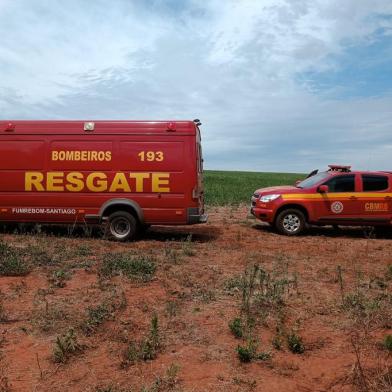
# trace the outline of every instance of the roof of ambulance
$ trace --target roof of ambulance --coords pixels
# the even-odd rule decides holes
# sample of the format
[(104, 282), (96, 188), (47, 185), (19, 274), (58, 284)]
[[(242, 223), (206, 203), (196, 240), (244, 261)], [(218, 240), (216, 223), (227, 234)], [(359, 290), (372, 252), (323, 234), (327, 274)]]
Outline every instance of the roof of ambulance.
[[(67, 134), (106, 133), (162, 133), (166, 134), (173, 133), (179, 133), (194, 134), (197, 126), (195, 122), (191, 120), (183, 120), (149, 121), (103, 120), (11, 120), (0, 120), (0, 134)], [(85, 124), (93, 124), (93, 130), (84, 130)]]

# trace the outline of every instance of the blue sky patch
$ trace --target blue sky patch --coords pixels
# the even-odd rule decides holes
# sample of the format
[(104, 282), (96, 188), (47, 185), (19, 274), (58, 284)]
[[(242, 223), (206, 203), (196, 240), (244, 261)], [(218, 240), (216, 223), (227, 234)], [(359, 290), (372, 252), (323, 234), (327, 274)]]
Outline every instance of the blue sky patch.
[(299, 75), (298, 80), (310, 86), (311, 90), (320, 93), (325, 93), (340, 99), (356, 97), (374, 97), (392, 93), (392, 35), (386, 35), (384, 31), (378, 31), (372, 38), (358, 45), (346, 47), (342, 54), (338, 56), (330, 56), (326, 61), (334, 63), (334, 68), (330, 70), (322, 72), (306, 72)]

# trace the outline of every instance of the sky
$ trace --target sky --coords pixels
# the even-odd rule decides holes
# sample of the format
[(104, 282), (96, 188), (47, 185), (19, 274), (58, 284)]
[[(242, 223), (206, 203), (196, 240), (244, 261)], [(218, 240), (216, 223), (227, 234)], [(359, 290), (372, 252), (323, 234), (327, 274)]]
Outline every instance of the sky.
[(19, 119), (68, 119), (175, 120), (199, 118), (202, 122), (202, 139), (206, 169), (288, 172), (308, 172), (316, 168), (323, 169), (330, 163), (351, 164), (355, 169), (392, 170), (392, 0), (386, 0), (36, 0), (0, 0), (0, 120)]

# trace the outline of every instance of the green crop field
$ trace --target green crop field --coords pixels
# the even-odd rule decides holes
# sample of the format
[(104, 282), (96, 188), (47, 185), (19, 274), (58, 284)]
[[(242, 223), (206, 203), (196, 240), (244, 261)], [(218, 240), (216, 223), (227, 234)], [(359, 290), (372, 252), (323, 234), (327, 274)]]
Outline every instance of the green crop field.
[(207, 170), (204, 172), (205, 192), (205, 201), (207, 205), (236, 205), (242, 203), (250, 203), (251, 196), (256, 189), (264, 187), (280, 185), (292, 185), (296, 180), (305, 178), (305, 174), (287, 173), (262, 173), (250, 172), (228, 171), (213, 171)]

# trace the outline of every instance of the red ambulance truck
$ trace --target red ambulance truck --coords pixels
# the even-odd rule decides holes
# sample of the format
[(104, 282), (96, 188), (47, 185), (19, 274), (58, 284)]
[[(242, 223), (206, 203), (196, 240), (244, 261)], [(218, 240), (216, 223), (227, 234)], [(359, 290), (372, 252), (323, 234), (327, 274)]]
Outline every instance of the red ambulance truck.
[(0, 223), (15, 222), (77, 224), (104, 224), (111, 239), (122, 241), (134, 238), (142, 228), (151, 225), (180, 225), (202, 223), (208, 218), (204, 213), (203, 167), (199, 120), (188, 121), (0, 121)]

